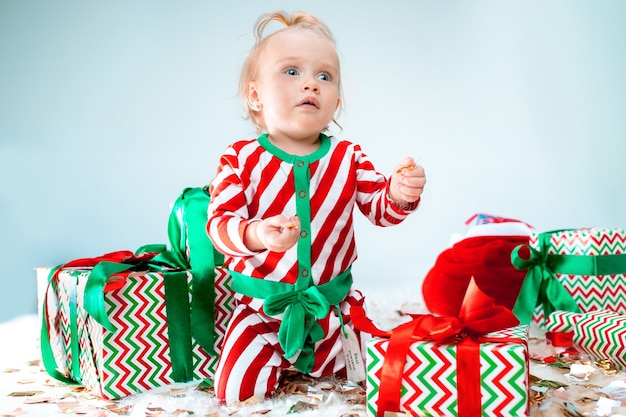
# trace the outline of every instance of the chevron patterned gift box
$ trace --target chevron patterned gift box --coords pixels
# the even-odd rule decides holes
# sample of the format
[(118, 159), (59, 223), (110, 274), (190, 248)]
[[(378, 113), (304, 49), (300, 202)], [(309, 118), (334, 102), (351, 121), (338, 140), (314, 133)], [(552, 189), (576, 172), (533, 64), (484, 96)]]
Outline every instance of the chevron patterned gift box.
[(42, 339), (47, 338), (58, 374), (57, 378), (80, 384), (105, 399), (114, 399), (177, 382), (210, 379), (214, 376), (218, 355), (228, 319), (235, 303), (230, 290), (230, 275), (226, 269), (215, 268), (215, 341), (212, 353), (203, 349), (191, 334), (189, 320), (192, 279), (191, 271), (149, 272), (142, 271), (123, 274), (120, 279), (106, 285), (102, 294), (103, 308), (110, 325), (105, 327), (102, 322), (87, 311), (89, 278), (93, 270), (66, 268), (51, 276), (44, 305), (44, 320), (47, 333), (42, 330)]
[(609, 310), (626, 314), (626, 232), (622, 229), (590, 228), (580, 229), (563, 230), (530, 235), (529, 245), (522, 245), (513, 251), (512, 262), (516, 268), (528, 271), (514, 310), (513, 310), (523, 324), (532, 321), (543, 324), (546, 318), (552, 311), (559, 310), (575, 312), (587, 312), (597, 310)]
[(626, 370), (626, 315), (604, 310), (590, 312), (581, 314), (561, 311), (555, 311), (548, 316), (546, 322), (546, 329), (552, 332), (571, 333), (573, 345), (596, 361), (609, 361), (614, 369)]
[[(459, 343), (441, 343), (429, 341), (417, 341), (410, 345), (403, 370), (399, 370), (401, 374), (400, 409), (404, 412), (414, 416), (463, 416), (459, 409), (460, 396), (470, 397), (479, 402), (480, 413), (469, 413), (468, 417), (485, 416), (493, 417), (502, 416), (520, 417), (529, 415), (528, 376), (529, 371), (527, 342), (529, 326), (521, 325), (484, 335), (491, 341), (479, 343), (478, 350), (479, 361), (472, 365), (476, 367), (477, 379), (459, 378), (459, 368), (468, 364), (463, 362), (461, 350), (467, 348)], [(376, 416), (381, 385), (381, 373), (385, 358), (388, 354), (389, 339), (384, 338), (372, 338), (367, 345), (367, 408), (369, 416)]]

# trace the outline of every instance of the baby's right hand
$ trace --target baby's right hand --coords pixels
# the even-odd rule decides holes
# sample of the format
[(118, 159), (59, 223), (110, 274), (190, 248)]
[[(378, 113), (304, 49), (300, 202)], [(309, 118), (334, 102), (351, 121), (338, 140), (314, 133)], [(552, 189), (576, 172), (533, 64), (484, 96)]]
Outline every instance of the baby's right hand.
[(268, 218), (256, 223), (256, 237), (265, 249), (277, 252), (283, 252), (293, 247), (297, 243), (300, 233), (300, 222), (297, 216), (288, 217), (281, 215)]

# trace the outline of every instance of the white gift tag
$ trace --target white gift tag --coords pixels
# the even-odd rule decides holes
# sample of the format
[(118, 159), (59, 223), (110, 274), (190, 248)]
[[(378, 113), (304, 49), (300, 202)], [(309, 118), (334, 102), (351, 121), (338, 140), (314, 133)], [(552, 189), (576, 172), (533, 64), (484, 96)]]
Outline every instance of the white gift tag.
[(348, 338), (343, 335), (341, 336), (346, 366), (347, 376), (348, 380), (358, 383), (364, 381), (366, 378), (364, 361), (361, 353), (361, 349), (356, 335), (351, 327), (347, 326), (343, 326)]

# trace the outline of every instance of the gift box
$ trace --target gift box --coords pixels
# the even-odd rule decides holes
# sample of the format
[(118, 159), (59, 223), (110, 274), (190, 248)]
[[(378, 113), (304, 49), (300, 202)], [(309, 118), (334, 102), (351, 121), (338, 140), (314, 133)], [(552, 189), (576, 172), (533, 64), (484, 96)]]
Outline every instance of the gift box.
[(64, 382), (82, 385), (106, 399), (113, 399), (172, 383), (213, 378), (226, 327), (235, 303), (230, 286), (231, 276), (223, 266), (223, 256), (215, 251), (205, 231), (209, 198), (206, 188), (185, 188), (173, 205), (168, 224), (169, 249), (164, 245), (148, 245), (134, 252), (126, 251), (113, 252), (99, 257), (75, 260), (48, 271), (39, 269), (38, 276), (48, 275), (43, 293), (41, 346), (44, 366), (50, 375)]
[(510, 310), (497, 304), (476, 286), (476, 282), (472, 280), (469, 285), (458, 318), (429, 315), (415, 315), (412, 320), (397, 327), (381, 337), (382, 333), (361, 323), (362, 314), (352, 314), (355, 325), (375, 335), (366, 345), (366, 360), (367, 370), (366, 391), (368, 415), (383, 417), (386, 412), (402, 412), (417, 416), (456, 416), (465, 417), (488, 416), (527, 416), (529, 412), (529, 378), (528, 325), (521, 325)]
[(517, 269), (526, 271), (526, 276), (515, 306), (514, 311), (523, 323), (533, 321), (543, 324), (549, 314), (557, 310), (568, 311), (577, 313), (604, 310), (626, 313), (626, 233), (623, 229), (584, 228), (532, 234), (528, 245), (521, 245), (515, 248), (512, 254), (512, 262)]
[[(529, 416), (528, 377), (529, 368), (527, 342), (528, 326), (522, 325), (517, 327), (487, 334), (484, 336), (494, 341), (480, 343), (479, 348), (479, 362), (475, 364), (481, 377), (475, 380), (462, 380), (458, 374), (459, 358), (459, 345), (454, 343), (448, 344), (424, 341), (418, 341), (411, 344), (401, 376), (400, 410), (415, 416), (461, 416), (459, 409), (460, 395), (471, 395), (468, 390), (475, 394), (480, 408), (480, 414), (466, 414), (470, 416)], [(367, 344), (367, 405), (368, 415), (377, 416), (381, 372), (390, 340), (383, 338), (372, 338)], [(495, 341), (502, 338), (502, 342)]]
[(605, 310), (585, 313), (575, 313), (560, 311), (556, 311), (547, 316), (545, 324), (546, 330), (558, 334), (569, 334), (572, 345), (581, 351), (587, 354), (594, 360), (611, 363), (611, 369), (626, 370), (626, 315)]
[(94, 294), (89, 292), (91, 270), (67, 268), (57, 271), (49, 281), (44, 310), (47, 334), (41, 334), (49, 343), (58, 379), (80, 384), (105, 399), (114, 399), (173, 383), (213, 378), (227, 323), (234, 306), (228, 271), (222, 268), (216, 268), (215, 286), (216, 294), (214, 323), (206, 322), (204, 331), (211, 327), (215, 336), (212, 346), (204, 349), (193, 335), (190, 318), (191, 290), (193, 279), (192, 271), (133, 271), (124, 276), (113, 276), (99, 295), (108, 323), (103, 323), (93, 304)]

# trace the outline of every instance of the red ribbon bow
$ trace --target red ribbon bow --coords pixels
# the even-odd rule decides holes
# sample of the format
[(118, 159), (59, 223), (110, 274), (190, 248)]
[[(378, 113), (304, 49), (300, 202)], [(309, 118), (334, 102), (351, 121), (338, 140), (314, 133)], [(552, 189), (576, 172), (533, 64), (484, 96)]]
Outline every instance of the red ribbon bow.
[[(82, 258), (70, 261), (57, 267), (53, 272), (54, 279), (63, 268), (76, 268), (83, 269), (92, 268), (102, 262), (120, 263), (139, 264), (148, 261), (159, 253), (156, 251), (148, 251), (135, 253), (126, 250), (122, 250), (104, 254), (100, 256), (89, 258)], [(124, 284), (127, 277), (132, 271), (130, 270), (125, 270), (112, 275), (105, 286), (104, 291), (105, 292), (121, 288)]]
[(504, 306), (496, 305), (494, 300), (479, 289), (472, 278), (465, 295), (458, 318), (450, 316), (440, 317), (429, 314), (419, 315), (410, 315), (414, 318), (409, 322), (400, 325), (388, 332), (379, 329), (367, 319), (362, 307), (355, 307), (351, 313), (353, 322), (358, 329), (378, 337), (389, 337), (388, 346), (380, 376), (379, 394), (377, 405), (377, 416), (383, 416), (386, 411), (400, 411), (400, 396), (403, 372), (410, 345), (417, 341), (430, 341), (452, 343), (457, 343), (457, 370), (458, 416), (471, 416), (482, 415), (480, 388), (480, 342), (525, 342), (517, 338), (485, 338), (484, 334), (518, 325), (519, 321), (513, 313)]

